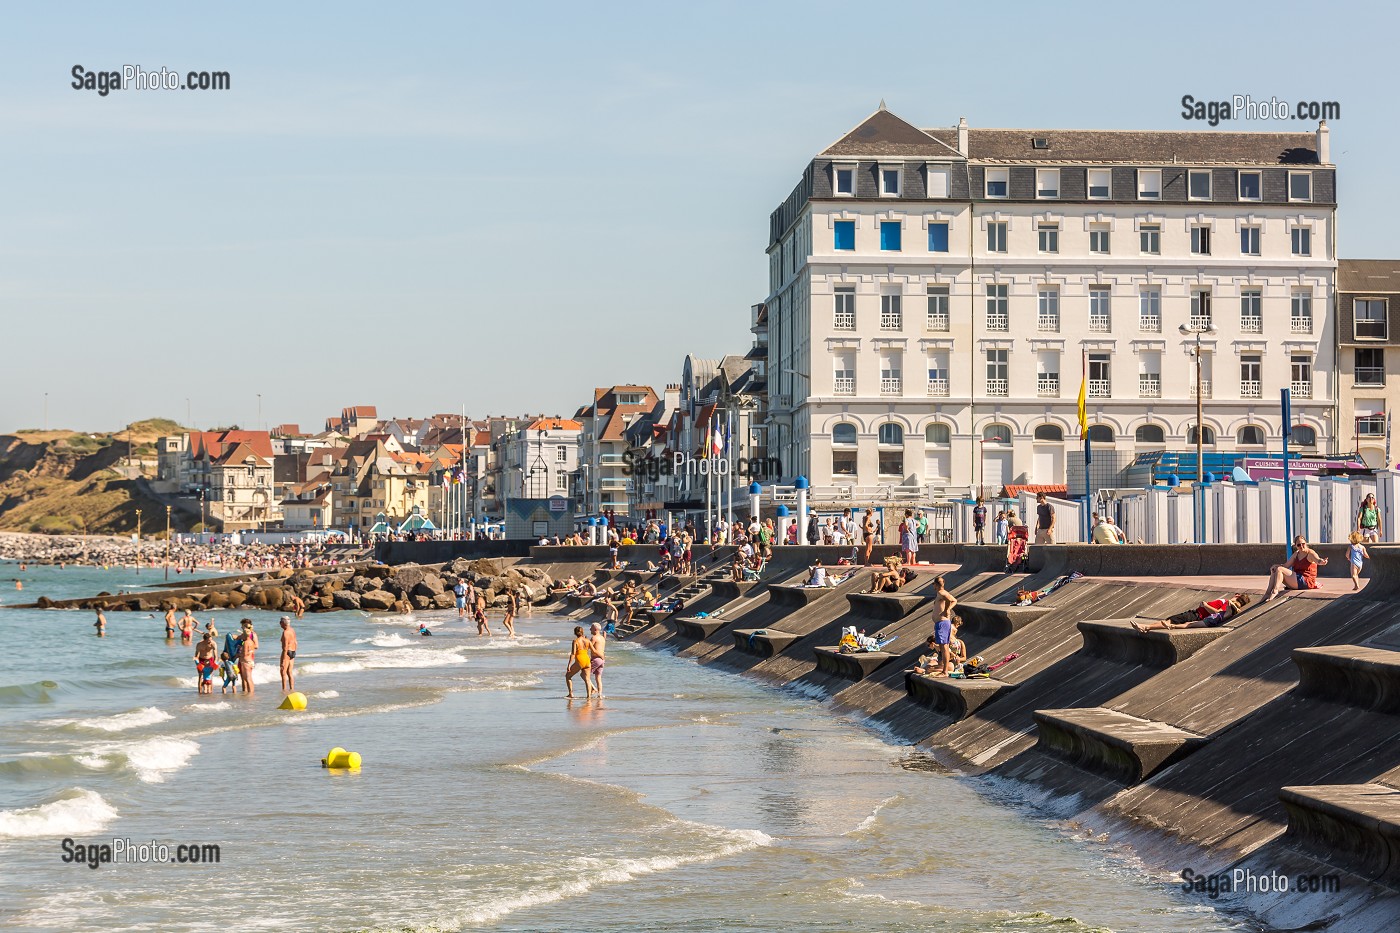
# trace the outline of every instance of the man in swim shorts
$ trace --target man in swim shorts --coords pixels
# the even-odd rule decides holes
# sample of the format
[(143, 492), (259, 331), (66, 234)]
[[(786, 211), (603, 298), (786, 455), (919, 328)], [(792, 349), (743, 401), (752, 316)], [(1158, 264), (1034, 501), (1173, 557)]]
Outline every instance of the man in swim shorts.
[(598, 697), (602, 699), (602, 674), (605, 664), (606, 638), (600, 623), (595, 622), (590, 625), (591, 636), (589, 640), (589, 648), (592, 655), (590, 669), (594, 682), (594, 687)]
[(294, 660), (296, 656), (297, 642), (297, 635), (291, 624), (291, 620), (286, 616), (282, 616), (278, 623), (282, 629), (281, 642), (281, 654), (279, 666), (283, 692), (292, 692), (294, 688)]
[(216, 657), (216, 647), (212, 635), (206, 632), (196, 647), (194, 656), (198, 678), (198, 693), (202, 695), (206, 693), (212, 694), (212, 676), (217, 666)]
[(165, 637), (169, 640), (173, 640), (175, 632), (175, 627), (174, 608), (166, 608), (164, 616), (165, 626)]

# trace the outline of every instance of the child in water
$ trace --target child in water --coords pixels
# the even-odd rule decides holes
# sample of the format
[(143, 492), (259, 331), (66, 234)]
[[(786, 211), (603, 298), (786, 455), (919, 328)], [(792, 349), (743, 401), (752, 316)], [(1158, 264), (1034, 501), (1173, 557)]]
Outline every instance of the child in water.
[(426, 623), (420, 623), (419, 635), (424, 637), (431, 636), (432, 632), (426, 627)]
[(236, 690), (237, 686), (236, 682), (237, 678), (237, 674), (235, 665), (228, 652), (226, 651), (220, 653), (220, 670), (222, 678), (222, 684), (221, 693), (226, 693), (231, 686)]
[(1359, 575), (1362, 568), (1364, 559), (1369, 559), (1370, 555), (1362, 543), (1364, 539), (1363, 534), (1359, 531), (1353, 531), (1349, 536), (1350, 546), (1349, 550), (1350, 570), (1354, 590), (1359, 590)]

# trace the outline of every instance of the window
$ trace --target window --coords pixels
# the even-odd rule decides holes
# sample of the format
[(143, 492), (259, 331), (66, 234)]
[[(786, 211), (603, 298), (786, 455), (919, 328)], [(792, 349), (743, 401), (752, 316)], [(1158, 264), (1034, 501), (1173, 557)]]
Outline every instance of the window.
[(1142, 351), (1139, 356), (1139, 394), (1141, 398), (1161, 398), (1161, 351)]
[(1311, 256), (1311, 228), (1298, 226), (1291, 229), (1291, 248), (1293, 256)]
[(856, 326), (855, 317), (855, 286), (836, 286), (834, 294), (834, 317), (833, 328), (839, 330), (854, 330)]
[(1309, 426), (1301, 425), (1294, 425), (1290, 430), (1290, 442), (1298, 446), (1312, 447), (1316, 445), (1316, 433), (1315, 429)]
[(985, 443), (1006, 444), (1011, 444), (1011, 430), (1009, 426), (1002, 424), (992, 424), (983, 429), (983, 439)]
[(881, 195), (888, 197), (898, 197), (901, 191), (901, 170), (897, 168), (882, 168), (880, 169)]
[(987, 315), (986, 328), (990, 331), (1007, 331), (1009, 326), (1008, 313), (1009, 300), (1008, 295), (1009, 286), (1002, 284), (988, 284), (986, 288), (986, 303)]
[(1380, 386), (1385, 386), (1385, 375), (1384, 352), (1381, 348), (1356, 348), (1354, 352), (1354, 381), (1357, 385)]
[(902, 330), (902, 296), (898, 294), (883, 294), (881, 298), (881, 305), (880, 328), (884, 330)]
[(1139, 227), (1140, 237), (1140, 252), (1153, 255), (1160, 254), (1160, 224), (1144, 224)]
[(1212, 301), (1210, 289), (1193, 289), (1190, 296), (1190, 327), (1197, 329), (1208, 329), (1212, 327)]
[(1101, 353), (1090, 353), (1088, 357), (1088, 367), (1089, 373), (1088, 396), (1094, 398), (1111, 398), (1111, 381), (1110, 358), (1109, 354)]
[(1216, 435), (1214, 429), (1209, 426), (1199, 429), (1193, 425), (1188, 432), (1188, 443), (1194, 445), (1198, 443), (1197, 436), (1199, 431), (1201, 438), (1200, 443), (1206, 446), (1213, 446), (1216, 442)]
[(1098, 200), (1105, 200), (1110, 198), (1111, 170), (1107, 169), (1089, 169), (1087, 174), (1088, 198)]
[(1004, 222), (990, 222), (987, 226), (987, 252), (1002, 253), (1007, 252), (1007, 233), (1008, 223)]
[(1312, 376), (1312, 357), (1304, 354), (1292, 355), (1290, 360), (1291, 374), (1291, 397), (1296, 398), (1310, 399), (1313, 393)]
[(1191, 238), (1191, 253), (1199, 255), (1210, 255), (1211, 228), (1207, 226), (1192, 226), (1190, 230)]
[(950, 429), (947, 424), (939, 423), (934, 423), (927, 426), (925, 432), (925, 444), (932, 446), (947, 446), (950, 442)]
[(1241, 290), (1241, 331), (1245, 333), (1262, 333), (1262, 288), (1247, 288)]
[(833, 446), (855, 446), (857, 443), (857, 429), (854, 424), (846, 423), (839, 423), (832, 428), (832, 442)]
[(1354, 316), (1354, 331), (1356, 339), (1373, 339), (1386, 340), (1388, 335), (1387, 316), (1387, 301), (1383, 299), (1356, 299), (1353, 304)]
[(1262, 199), (1261, 172), (1253, 171), (1242, 171), (1239, 175), (1239, 200), (1257, 201)]
[(949, 187), (948, 180), (950, 175), (946, 169), (938, 169), (928, 168), (927, 173), (927, 198), (947, 198)]
[(990, 349), (986, 351), (987, 363), (987, 395), (991, 397), (1005, 397), (1008, 393), (1008, 351), (1004, 349)]
[(1034, 440), (1041, 441), (1063, 441), (1063, 431), (1058, 425), (1050, 424), (1042, 424), (1035, 427), (1033, 434)]
[(880, 231), (880, 250), (885, 251), (901, 251), (902, 227), (900, 221), (881, 221), (879, 225)]
[(1137, 173), (1138, 199), (1143, 200), (1159, 200), (1161, 196), (1161, 170), (1140, 169)]
[(1058, 332), (1060, 328), (1059, 300), (1059, 291), (1054, 288), (1041, 288), (1038, 293), (1038, 330), (1045, 332)]
[(1188, 172), (1188, 197), (1192, 200), (1211, 200), (1211, 184), (1212, 176), (1209, 170), (1193, 171)]
[(561, 445), (556, 448), (556, 462), (561, 462), (559, 463), (567, 462), (567, 447)]
[(1088, 439), (1093, 443), (1114, 443), (1116, 435), (1112, 427), (1108, 425), (1089, 425), (1088, 432)]
[(1005, 168), (986, 168), (985, 173), (985, 190), (987, 198), (1004, 198), (1008, 197), (1009, 170)]
[(898, 352), (891, 352), (881, 357), (881, 376), (880, 389), (882, 395), (897, 395), (902, 394), (902, 355)]
[(1255, 226), (1246, 226), (1241, 228), (1241, 255), (1260, 255), (1261, 228)]
[(949, 251), (949, 224), (945, 222), (930, 223), (928, 229), (928, 248), (930, 252), (940, 252), (945, 253)]
[(1355, 430), (1358, 437), (1384, 437), (1386, 433), (1386, 418), (1384, 412), (1375, 412), (1368, 415), (1358, 415), (1355, 420)]
[(855, 477), (857, 473), (857, 450), (839, 449), (834, 448), (832, 452), (832, 477)]
[(1288, 176), (1289, 190), (1289, 201), (1312, 201), (1311, 172), (1295, 172), (1291, 171)]
[(853, 351), (843, 351), (834, 355), (834, 377), (833, 390), (835, 395), (855, 395), (855, 355)]
[(1241, 374), (1240, 395), (1241, 399), (1257, 399), (1262, 397), (1262, 357), (1257, 354), (1247, 354), (1240, 357)]
[(945, 332), (949, 331), (949, 310), (950, 292), (948, 286), (927, 286), (927, 307), (926, 328), (931, 331)]
[(1139, 443), (1149, 443), (1160, 444), (1164, 443), (1164, 432), (1161, 426), (1157, 425), (1140, 425), (1135, 432), (1135, 441)]
[(949, 355), (947, 351), (934, 351), (928, 357), (928, 372), (927, 395), (937, 397), (947, 397), (949, 393)]
[(1059, 229), (1059, 224), (1042, 223), (1037, 226), (1039, 252), (1045, 253), (1058, 253)]
[(1311, 334), (1313, 330), (1311, 292), (1299, 290), (1293, 293), (1291, 297), (1291, 328), (1293, 333)]
[(881, 448), (878, 459), (878, 467), (880, 475), (889, 476), (902, 476), (904, 471), (903, 464), (903, 429), (899, 424), (887, 422), (881, 425), (878, 430), (878, 442)]
[(834, 171), (835, 192), (840, 195), (854, 195), (854, 182), (855, 170), (850, 167), (836, 167)]
[(1140, 330), (1147, 332), (1161, 332), (1161, 292), (1159, 288), (1145, 288), (1140, 293)]
[(1059, 195), (1060, 170), (1055, 168), (1041, 168), (1036, 170), (1036, 197), (1043, 199), (1056, 199)]
[(878, 429), (878, 443), (883, 446), (902, 446), (904, 442), (903, 428), (898, 424), (890, 421), (880, 425)]
[(833, 223), (834, 239), (834, 249), (840, 251), (855, 250), (855, 222), (851, 220), (838, 220)]
[(1090, 226), (1089, 237), (1089, 248), (1091, 253), (1106, 254), (1110, 253), (1110, 231), (1107, 224), (1095, 224)]
[(1090, 287), (1089, 292), (1089, 331), (1094, 332), (1108, 332), (1112, 331), (1111, 316), (1111, 290), (1106, 287)]
[(1037, 396), (1044, 398), (1058, 398), (1060, 394), (1059, 352), (1054, 350), (1043, 350), (1037, 352)]
[(1237, 431), (1237, 443), (1243, 446), (1263, 446), (1265, 442), (1265, 436), (1262, 428), (1255, 425), (1246, 425)]
[(567, 491), (569, 487), (568, 473), (564, 471), (557, 471), (556, 478), (555, 487), (557, 491)]

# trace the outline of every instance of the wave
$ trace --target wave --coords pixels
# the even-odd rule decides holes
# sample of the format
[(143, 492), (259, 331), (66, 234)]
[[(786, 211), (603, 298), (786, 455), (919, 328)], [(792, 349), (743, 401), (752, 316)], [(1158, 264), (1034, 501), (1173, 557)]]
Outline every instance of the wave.
[(58, 682), (45, 680), (22, 684), (0, 686), (0, 706), (23, 705), (30, 703), (52, 702), (51, 692), (59, 688)]
[(184, 710), (192, 712), (198, 712), (224, 710), (231, 708), (231, 704), (225, 700), (211, 703), (198, 703), (187, 705)]
[(173, 719), (172, 715), (156, 707), (145, 707), (140, 709), (111, 716), (72, 720), (51, 720), (48, 724), (70, 726), (85, 729), (109, 732), (120, 732)]
[(368, 638), (353, 639), (352, 644), (368, 644), (385, 648), (407, 646), (414, 643), (401, 634), (393, 633), (378, 632), (375, 636)]
[(339, 692), (335, 690), (326, 690), (310, 694), (310, 698), (321, 699), (329, 699), (336, 698), (340, 696)]
[(884, 799), (874, 807), (871, 813), (859, 824), (852, 830), (844, 834), (848, 836), (861, 833), (873, 826), (882, 810), (890, 804), (900, 799), (898, 795), (893, 795)]
[(480, 678), (472, 678), (467, 680), (467, 686), (456, 688), (455, 692), (482, 692), (506, 690), (537, 686), (543, 682), (541, 676), (542, 672), (535, 672), (528, 675), (515, 675), (505, 674)]
[(16, 758), (0, 762), (0, 775), (23, 776), (27, 775), (60, 776), (84, 775), (107, 767), (110, 763), (103, 758), (84, 755), (64, 754), (54, 754), (43, 752), (24, 753)]
[(147, 783), (164, 783), (167, 775), (184, 768), (200, 750), (199, 744), (191, 740), (178, 738), (153, 738), (137, 742), (96, 747), (85, 755), (75, 756), (75, 760), (88, 767), (97, 768), (106, 766), (113, 758), (122, 759), (135, 771), (139, 779)]
[(424, 668), (448, 666), (466, 663), (468, 659), (457, 653), (459, 648), (447, 650), (414, 647), (386, 649), (379, 651), (358, 653), (349, 660), (339, 661), (314, 661), (298, 667), (298, 674), (310, 674), (346, 673), (362, 670)]
[(117, 818), (118, 812), (98, 793), (80, 788), (72, 788), (57, 799), (37, 806), (10, 810), (0, 810), (0, 837), (21, 838), (80, 836), (98, 831)]

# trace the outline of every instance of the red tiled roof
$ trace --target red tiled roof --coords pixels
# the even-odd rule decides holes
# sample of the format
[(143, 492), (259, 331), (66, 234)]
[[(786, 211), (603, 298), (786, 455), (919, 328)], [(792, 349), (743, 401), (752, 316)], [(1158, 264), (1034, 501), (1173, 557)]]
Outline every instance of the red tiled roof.
[(1024, 492), (1034, 495), (1042, 493), (1049, 495), (1068, 495), (1068, 485), (1044, 484), (1008, 484), (1003, 487), (1005, 498), (1015, 498)]
[(190, 439), (190, 448), (195, 459), (202, 459), (206, 454), (211, 461), (221, 459), (230, 447), (240, 444), (247, 444), (255, 455), (270, 460), (274, 455), (268, 432), (234, 430), (223, 431), (191, 432)]
[(578, 422), (570, 419), (554, 418), (539, 418), (529, 425), (529, 430), (547, 430), (582, 431), (582, 425)]

